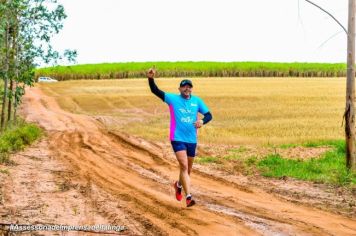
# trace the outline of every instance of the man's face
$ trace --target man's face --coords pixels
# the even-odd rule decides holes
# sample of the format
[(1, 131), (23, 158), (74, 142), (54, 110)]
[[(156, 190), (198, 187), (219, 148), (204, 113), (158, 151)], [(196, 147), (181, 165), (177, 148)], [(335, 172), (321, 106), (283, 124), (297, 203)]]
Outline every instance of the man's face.
[(183, 97), (188, 98), (190, 97), (192, 91), (192, 87), (191, 86), (187, 84), (188, 85), (185, 85), (181, 87), (179, 87), (179, 90), (180, 92)]

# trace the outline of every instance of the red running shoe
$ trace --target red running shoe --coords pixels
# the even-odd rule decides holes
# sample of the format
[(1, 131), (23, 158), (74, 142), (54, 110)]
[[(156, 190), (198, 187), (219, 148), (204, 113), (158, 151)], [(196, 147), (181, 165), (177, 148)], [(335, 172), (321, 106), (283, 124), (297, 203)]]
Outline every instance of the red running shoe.
[(177, 180), (174, 184), (174, 186), (176, 198), (178, 201), (181, 201), (183, 196), (182, 193), (182, 187), (179, 188), (178, 186), (178, 182)]
[(187, 207), (190, 207), (196, 204), (195, 200), (193, 200), (191, 196), (186, 199), (186, 203)]

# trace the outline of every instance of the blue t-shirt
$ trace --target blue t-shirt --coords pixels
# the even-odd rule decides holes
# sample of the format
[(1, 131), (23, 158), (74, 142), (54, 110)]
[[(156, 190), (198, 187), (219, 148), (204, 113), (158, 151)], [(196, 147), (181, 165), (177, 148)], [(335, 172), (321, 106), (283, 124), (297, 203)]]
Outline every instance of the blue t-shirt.
[(194, 125), (198, 118), (198, 112), (202, 114), (209, 112), (209, 110), (201, 98), (191, 95), (190, 99), (185, 99), (180, 95), (169, 93), (165, 93), (164, 102), (169, 105), (170, 113), (170, 141), (180, 141), (190, 143), (197, 143), (197, 129)]

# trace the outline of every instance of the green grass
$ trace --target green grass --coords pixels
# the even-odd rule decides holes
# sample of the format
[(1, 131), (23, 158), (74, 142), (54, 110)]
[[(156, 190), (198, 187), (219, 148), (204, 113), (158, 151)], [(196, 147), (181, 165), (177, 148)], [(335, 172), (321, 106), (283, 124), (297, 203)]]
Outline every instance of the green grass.
[(346, 72), (346, 65), (343, 63), (283, 63), (261, 62), (130, 62), (128, 63), (114, 63), (92, 64), (87, 64), (71, 66), (60, 66), (36, 69), (36, 77), (43, 76), (52, 76), (59, 80), (90, 79), (135, 78), (141, 78), (146, 76), (146, 71), (155, 64), (160, 77), (337, 77), (344, 77)]
[(329, 146), (333, 146), (338, 148), (341, 150), (345, 148), (345, 142), (342, 140), (322, 140), (318, 141), (309, 141), (304, 143), (298, 144), (283, 144), (278, 147), (285, 149), (297, 147), (318, 147)]
[(356, 185), (356, 173), (352, 173), (347, 170), (345, 162), (345, 141), (334, 141), (328, 142), (324, 142), (316, 142), (310, 147), (323, 146), (333, 146), (334, 149), (325, 153), (322, 158), (314, 158), (306, 160), (296, 159), (289, 159), (283, 158), (277, 154), (269, 155), (255, 163), (257, 167), (263, 176), (280, 178), (286, 176), (298, 179), (324, 183), (328, 183), (340, 185)]
[(9, 175), (9, 170), (7, 169), (0, 169), (0, 173), (3, 174)]
[(223, 157), (224, 160), (231, 161), (238, 160), (242, 158), (238, 155), (234, 154), (232, 155), (228, 155)]
[(32, 143), (42, 135), (41, 129), (37, 126), (33, 124), (29, 124), (21, 121), (16, 125), (11, 127), (4, 131), (0, 136), (0, 163), (6, 164), (10, 163), (9, 154), (17, 151), (22, 150), (28, 145)]
[(238, 148), (235, 148), (228, 150), (233, 153), (243, 153), (247, 151), (248, 149), (246, 147), (242, 146)]
[(200, 164), (215, 163), (220, 163), (220, 161), (218, 157), (214, 157), (209, 156), (205, 157), (197, 157), (195, 160), (196, 163)]
[(242, 147), (236, 149), (232, 149), (227, 155), (220, 157), (205, 156), (205, 157), (196, 157), (196, 163), (201, 164), (217, 164), (218, 169), (223, 169), (228, 172), (234, 173), (238, 172), (247, 175), (256, 174), (258, 173), (265, 177), (271, 177), (276, 178), (289, 177), (297, 179), (319, 183), (333, 184), (339, 186), (347, 186), (351, 187), (356, 186), (356, 173), (349, 172), (346, 167), (345, 160), (345, 141), (341, 140), (336, 140), (332, 141), (324, 141), (310, 142), (300, 145), (295, 144), (291, 145), (284, 145), (291, 147), (303, 146), (304, 147), (332, 147), (332, 150), (325, 152), (321, 157), (308, 159), (294, 159), (282, 157), (278, 154), (270, 154), (264, 157), (254, 155), (250, 156), (246, 156), (242, 155), (246, 149)]
[(245, 164), (249, 167), (254, 166), (258, 163), (258, 158), (256, 156), (252, 156), (245, 160)]

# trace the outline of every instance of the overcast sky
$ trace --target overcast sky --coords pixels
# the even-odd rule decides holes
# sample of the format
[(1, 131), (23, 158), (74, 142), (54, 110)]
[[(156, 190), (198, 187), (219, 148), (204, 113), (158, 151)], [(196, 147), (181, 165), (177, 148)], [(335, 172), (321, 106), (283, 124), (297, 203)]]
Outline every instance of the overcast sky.
[[(303, 0), (149, 0), (58, 0), (64, 6), (68, 17), (65, 21), (63, 30), (53, 40), (53, 45), (57, 50), (72, 49), (78, 50), (78, 56), (77, 60), (78, 64), (89, 63), (143, 61), (260, 61), (283, 62), (346, 62), (346, 34), (331, 18), (321, 11)], [(312, 0), (329, 11), (347, 28), (348, 0)]]

